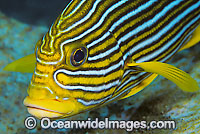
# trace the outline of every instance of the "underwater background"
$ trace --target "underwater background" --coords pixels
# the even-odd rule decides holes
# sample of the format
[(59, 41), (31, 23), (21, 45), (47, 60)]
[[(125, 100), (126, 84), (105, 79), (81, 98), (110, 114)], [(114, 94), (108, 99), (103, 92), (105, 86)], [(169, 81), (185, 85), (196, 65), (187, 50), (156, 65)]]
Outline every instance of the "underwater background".
[[(27, 94), (27, 90), (32, 74), (27, 73), (9, 72), (3, 71), (3, 68), (9, 63), (26, 55), (33, 53), (36, 42), (47, 32), (49, 27), (64, 8), (70, 0), (10, 0), (5, 1), (1, 0), (0, 3), (0, 94), (0, 133), (9, 134), (15, 133), (20, 134), (27, 133), (48, 134), (53, 133), (57, 134), (68, 133), (114, 133), (145, 133), (166, 134), (170, 133), (177, 134), (181, 133), (185, 134), (192, 133), (196, 134), (200, 133), (200, 91), (193, 93), (184, 92), (181, 90), (174, 84), (161, 76), (158, 76), (150, 85), (140, 92), (133, 96), (126, 99), (115, 102), (95, 110), (89, 111), (63, 120), (87, 120), (88, 117), (94, 120), (97, 118), (102, 121), (107, 117), (111, 120), (137, 120), (141, 121), (143, 120), (148, 122), (154, 120), (158, 121), (161, 120), (175, 120), (176, 124), (176, 129), (172, 130), (166, 129), (152, 129), (148, 130), (144, 129), (135, 129), (131, 132), (128, 132), (124, 129), (46, 129), (42, 129), (38, 123), (36, 128), (32, 130), (28, 130), (24, 125), (24, 121), (26, 117), (31, 116), (27, 111), (27, 108), (23, 105), (23, 101)], [(187, 72), (200, 84), (200, 43), (191, 48), (178, 53), (170, 60), (170, 64), (174, 65), (179, 68)]]

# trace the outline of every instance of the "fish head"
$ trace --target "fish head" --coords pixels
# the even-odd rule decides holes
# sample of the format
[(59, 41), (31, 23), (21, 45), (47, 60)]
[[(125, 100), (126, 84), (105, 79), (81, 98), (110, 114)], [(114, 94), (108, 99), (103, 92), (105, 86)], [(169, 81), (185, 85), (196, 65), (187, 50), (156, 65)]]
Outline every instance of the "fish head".
[[(33, 74), (28, 90), (28, 95), (24, 101), (24, 105), (28, 108), (28, 112), (34, 116), (40, 119), (44, 117), (55, 118), (62, 118), (69, 117), (88, 110), (93, 109), (98, 107), (104, 103), (110, 98), (111, 98), (116, 88), (119, 84), (121, 78), (123, 74), (123, 69), (121, 65), (117, 68), (116, 66), (116, 72), (112, 72), (112, 67), (113, 63), (117, 64), (114, 58), (109, 58), (102, 60), (98, 61), (94, 61), (89, 59), (91, 54), (100, 51), (95, 49), (90, 49), (86, 46), (86, 42), (82, 41), (78, 41), (67, 43), (65, 39), (65, 41), (58, 42), (54, 41), (53, 43), (47, 39), (49, 34), (48, 32), (42, 39), (38, 41), (35, 49), (36, 61), (36, 67)], [(119, 57), (114, 56), (118, 59)]]

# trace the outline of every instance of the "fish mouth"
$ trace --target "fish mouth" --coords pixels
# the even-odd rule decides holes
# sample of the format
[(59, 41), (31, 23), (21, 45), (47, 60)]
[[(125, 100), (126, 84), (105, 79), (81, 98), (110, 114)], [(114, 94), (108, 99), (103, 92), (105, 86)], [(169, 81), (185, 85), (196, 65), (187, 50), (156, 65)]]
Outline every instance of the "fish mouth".
[(61, 113), (57, 111), (54, 111), (47, 109), (36, 107), (27, 106), (27, 109), (30, 114), (35, 116), (36, 117), (40, 119), (44, 117), (53, 118), (57, 118), (61, 117), (65, 115), (64, 113)]
[(45, 117), (52, 118), (61, 118), (65, 116), (72, 115), (73, 115), (74, 110), (75, 106), (72, 100), (74, 99), (72, 99), (60, 101), (56, 99), (33, 99), (28, 96), (24, 99), (24, 104), (27, 108), (29, 113), (37, 118), (41, 119), (41, 118)]

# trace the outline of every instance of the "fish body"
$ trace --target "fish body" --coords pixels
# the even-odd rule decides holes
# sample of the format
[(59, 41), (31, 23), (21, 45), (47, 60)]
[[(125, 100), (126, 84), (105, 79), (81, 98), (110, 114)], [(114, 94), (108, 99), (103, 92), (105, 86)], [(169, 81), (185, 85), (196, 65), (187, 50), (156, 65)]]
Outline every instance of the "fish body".
[[(120, 99), (126, 98), (135, 94), (140, 91), (154, 80), (157, 75), (162, 75), (172, 81), (185, 91), (194, 91), (198, 90), (198, 84), (189, 75), (173, 66), (166, 64), (168, 60), (181, 50), (194, 45), (199, 42), (198, 34), (200, 30), (199, 26), (200, 22), (200, 1), (196, 0), (180, 1), (161, 1), (153, 0), (149, 1), (145, 0), (114, 0), (110, 1), (104, 0), (73, 0), (67, 6), (60, 15), (44, 37), (36, 43), (35, 54), (30, 56), (32, 59), (36, 59), (36, 64), (31, 83), (28, 89), (28, 97), (24, 100), (24, 104), (28, 107), (28, 112), (39, 118), (45, 117), (56, 118), (62, 118), (71, 116), (85, 111), (90, 110)], [(34, 70), (31, 66), (28, 72)], [(14, 69), (18, 68), (20, 70), (16, 65)]]

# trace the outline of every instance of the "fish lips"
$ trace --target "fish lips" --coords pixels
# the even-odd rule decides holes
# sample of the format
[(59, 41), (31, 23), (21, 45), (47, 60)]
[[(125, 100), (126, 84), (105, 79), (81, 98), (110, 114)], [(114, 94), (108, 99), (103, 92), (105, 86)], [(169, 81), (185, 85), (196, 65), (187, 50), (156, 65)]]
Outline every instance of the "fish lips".
[(44, 117), (53, 118), (60, 118), (64, 116), (66, 114), (55, 111), (52, 111), (48, 109), (45, 109), (37, 107), (27, 106), (28, 112), (32, 115), (33, 115), (38, 118), (40, 119)]
[(33, 99), (28, 96), (24, 99), (24, 104), (27, 108), (29, 113), (34, 116), (40, 119), (44, 117), (53, 118), (61, 118), (65, 116), (70, 116), (74, 115), (75, 108), (76, 108), (74, 103), (74, 99), (70, 99), (61, 101), (56, 99)]

